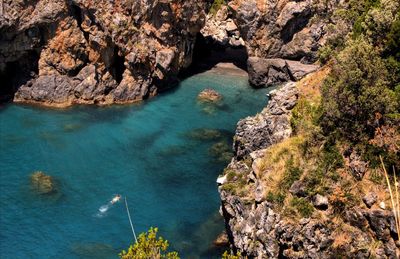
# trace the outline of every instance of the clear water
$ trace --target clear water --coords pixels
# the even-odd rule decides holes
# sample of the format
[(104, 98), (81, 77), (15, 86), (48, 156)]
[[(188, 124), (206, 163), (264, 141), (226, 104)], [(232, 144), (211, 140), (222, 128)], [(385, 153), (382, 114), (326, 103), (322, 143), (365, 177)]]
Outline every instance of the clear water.
[[(129, 246), (133, 239), (123, 201), (112, 206), (102, 214), (98, 209), (104, 205), (117, 193), (127, 196), (136, 232), (142, 232), (153, 226), (157, 226), (161, 233), (184, 258), (215, 258), (219, 251), (211, 250), (212, 242), (223, 228), (222, 219), (218, 216), (219, 200), (215, 179), (227, 163), (210, 153), (209, 148), (217, 142), (230, 140), (233, 135), (237, 121), (241, 118), (259, 111), (265, 104), (265, 90), (254, 90), (249, 87), (245, 77), (218, 74), (207, 72), (184, 80), (180, 86), (145, 103), (127, 106), (97, 107), (79, 107), (63, 110), (55, 110), (13, 105), (9, 105), (0, 109), (0, 258), (116, 258), (120, 250)], [(30, 187), (30, 175), (37, 170), (46, 172), (57, 180), (59, 191), (53, 195), (39, 195)], [(196, 99), (198, 93), (209, 86), (224, 94), (223, 104), (216, 107), (199, 104)], [(195, 129), (217, 129), (222, 135), (217, 139), (210, 140), (196, 139)]]

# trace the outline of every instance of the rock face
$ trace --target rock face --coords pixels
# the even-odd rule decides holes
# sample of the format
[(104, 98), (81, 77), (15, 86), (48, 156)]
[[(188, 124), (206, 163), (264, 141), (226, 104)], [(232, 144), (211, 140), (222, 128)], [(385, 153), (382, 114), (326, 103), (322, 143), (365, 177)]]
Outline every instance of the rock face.
[(242, 158), (253, 152), (267, 147), (273, 144), (277, 143), (290, 136), (292, 132), (290, 125), (290, 112), (294, 107), (297, 101), (298, 95), (298, 91), (294, 82), (288, 83), (278, 90), (274, 90), (269, 93), (270, 97), (270, 100), (266, 108), (260, 113), (253, 117), (248, 117), (238, 122), (236, 132), (234, 139), (234, 150), (237, 157)]
[(229, 3), (230, 9), (234, 15), (236, 23), (245, 42), (250, 56), (269, 58), (280, 58), (294, 60), (301, 60), (304, 62), (311, 62), (315, 61), (318, 48), (323, 44), (328, 36), (328, 17), (341, 2), (337, 0), (322, 1), (316, 0), (291, 1), (285, 0), (234, 0)]
[(245, 43), (241, 36), (238, 28), (235, 21), (232, 18), (227, 6), (224, 5), (218, 10), (216, 14), (208, 14), (207, 17), (205, 27), (201, 31), (201, 33), (208, 43), (216, 45), (219, 47), (232, 47), (236, 48), (240, 47), (244, 47)]
[(248, 67), (249, 79), (251, 84), (256, 87), (261, 87), (277, 85), (289, 81), (296, 81), (300, 79), (306, 75), (317, 70), (319, 66), (315, 65), (311, 65), (303, 64), (298, 61), (292, 61), (281, 59), (267, 59), (255, 57), (250, 57), (248, 60)]
[(9, 92), (16, 91), (14, 101), (19, 102), (32, 102), (54, 106), (65, 106), (76, 103), (93, 104), (128, 103), (156, 94), (158, 90), (174, 82), (177, 72), (190, 64), (196, 35), (204, 25), (208, 1), (204, 1), (120, 0), (112, 1), (104, 0), (96, 1), (76, 0), (72, 1), (58, 0), (51, 1), (47, 0), (17, 1), (5, 0), (3, 4), (3, 15), (0, 20), (0, 76), (9, 82)]
[[(379, 258), (396, 258), (397, 247), (395, 241), (396, 232), (393, 214), (389, 211), (370, 207), (376, 200), (376, 194), (369, 194), (363, 199), (368, 207), (354, 207), (345, 211), (343, 226), (349, 230), (347, 232), (337, 231), (331, 219), (327, 216), (332, 207), (328, 198), (318, 194), (309, 200), (323, 217), (304, 217), (295, 220), (278, 211), (275, 205), (267, 199), (264, 190), (266, 186), (259, 169), (259, 162), (265, 153), (265, 149), (272, 145), (282, 141), (291, 135), (291, 130), (289, 118), (292, 110), (299, 98), (295, 83), (286, 83), (283, 87), (271, 93), (271, 99), (267, 107), (259, 114), (254, 117), (249, 117), (239, 122), (234, 139), (234, 157), (221, 176), (217, 179), (221, 200), (221, 213), (225, 219), (227, 233), (233, 249), (250, 258), (348, 258), (368, 258), (372, 256)], [(287, 192), (307, 200), (304, 182), (300, 180), (294, 182)], [(370, 244), (377, 244), (373, 249)]]
[(289, 81), (295, 81), (309, 73), (315, 71), (316, 66), (309, 66), (305, 64), (314, 63), (317, 59), (317, 51), (335, 32), (329, 31), (329, 24), (336, 22), (332, 17), (332, 13), (341, 5), (343, 1), (337, 0), (329, 0), (327, 1), (315, 0), (290, 1), (286, 0), (233, 0), (228, 3), (230, 14), (238, 28), (240, 35), (243, 39), (249, 56), (248, 64), (249, 76), (251, 84), (257, 87), (262, 87), (274, 85)]

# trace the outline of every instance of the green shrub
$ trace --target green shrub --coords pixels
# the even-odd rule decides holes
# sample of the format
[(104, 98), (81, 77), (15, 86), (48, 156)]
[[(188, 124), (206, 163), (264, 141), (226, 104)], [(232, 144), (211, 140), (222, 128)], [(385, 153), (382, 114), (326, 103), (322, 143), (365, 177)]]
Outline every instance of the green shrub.
[(325, 143), (322, 153), (322, 167), (327, 171), (329, 171), (329, 169), (333, 169), (333, 170), (338, 168), (343, 167), (344, 163), (343, 157), (337, 148), (335, 144), (327, 143), (326, 145)]
[(269, 203), (270, 202), (274, 204), (283, 205), (284, 202), (286, 197), (286, 194), (283, 192), (276, 193), (269, 191), (267, 194), (266, 199)]
[(321, 63), (322, 64), (326, 64), (332, 57), (334, 53), (334, 49), (330, 45), (326, 45), (322, 47), (318, 50), (318, 58)]
[(312, 206), (310, 202), (303, 198), (299, 198), (295, 197), (291, 200), (290, 205), (296, 209), (299, 214), (303, 217), (310, 217), (314, 211), (314, 207)]
[(284, 192), (288, 190), (295, 181), (299, 180), (303, 172), (299, 167), (294, 166), (294, 162), (292, 157), (286, 161), (285, 169), (286, 168), (285, 172), (282, 179), (280, 180), (279, 184), (279, 188), (281, 192)]
[(391, 26), (391, 27), (390, 31), (387, 36), (387, 50), (386, 48), (387, 55), (394, 57), (396, 60), (400, 62), (400, 10), (397, 14), (395, 19)]
[(243, 258), (240, 253), (241, 252), (237, 252), (236, 256), (235, 254), (233, 254), (232, 250), (231, 252), (225, 251), (222, 256), (222, 259), (239, 259)]
[(325, 82), (322, 89), (322, 98), (323, 114), (320, 122), (326, 134), (336, 131), (343, 137), (353, 142), (357, 142), (369, 139), (374, 133), (374, 124), (375, 114), (379, 113), (383, 115), (394, 112), (397, 106), (394, 94), (389, 88), (387, 79), (388, 72), (384, 63), (376, 51), (371, 45), (361, 38), (357, 40), (351, 40), (343, 51), (337, 57), (330, 76)]
[(226, 5), (226, 1), (224, 0), (214, 0), (214, 1), (210, 9), (209, 13), (213, 15), (217, 15), (215, 14), (220, 10), (223, 5)]
[(147, 259), (151, 258), (166, 259), (179, 259), (177, 252), (167, 252), (169, 245), (167, 240), (165, 240), (161, 237), (157, 237), (158, 228), (152, 228), (146, 233), (141, 233), (138, 238), (138, 242), (130, 246), (127, 252), (126, 251), (122, 251), (119, 256), (123, 259)]

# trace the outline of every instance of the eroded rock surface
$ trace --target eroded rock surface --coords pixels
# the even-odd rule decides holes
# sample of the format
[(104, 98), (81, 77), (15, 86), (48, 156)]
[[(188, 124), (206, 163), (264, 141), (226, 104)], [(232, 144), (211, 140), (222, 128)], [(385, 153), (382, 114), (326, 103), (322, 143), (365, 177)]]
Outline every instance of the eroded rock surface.
[(204, 102), (217, 102), (221, 100), (222, 99), (222, 95), (216, 91), (212, 89), (208, 88), (200, 92), (197, 98), (199, 101)]
[(67, 106), (75, 103), (94, 104), (126, 103), (139, 100), (155, 94), (160, 89), (173, 83), (178, 72), (190, 64), (196, 35), (204, 25), (208, 1), (186, 1), (180, 0), (168, 1), (154, 0), (138, 1), (120, 0), (114, 1), (102, 0), (98, 1), (78, 0), (71, 1), (59, 0), (51, 1), (45, 0), (17, 1), (5, 0), (3, 4), (3, 15), (0, 19), (0, 75), (7, 78), (11, 87), (15, 92), (14, 102), (33, 102), (53, 106)]
[(240, 34), (239, 29), (236, 24), (236, 21), (232, 18), (227, 6), (223, 5), (217, 12), (216, 14), (208, 14), (207, 17), (205, 27), (201, 30), (201, 34), (205, 37), (209, 44), (213, 44), (223, 48), (230, 47), (239, 48), (245, 46), (245, 43)]
[(344, 212), (344, 218), (339, 231), (332, 219), (332, 204), (328, 197), (317, 194), (308, 198), (306, 188), (302, 180), (295, 181), (287, 192), (302, 199), (309, 199), (314, 209), (314, 214), (309, 217), (294, 218), (286, 215), (284, 210), (277, 208), (287, 205), (277, 205), (269, 201), (266, 191), (268, 183), (268, 175), (273, 177), (274, 171), (260, 172), (260, 162), (269, 147), (290, 137), (292, 132), (289, 119), (293, 108), (297, 104), (298, 94), (295, 83), (286, 83), (283, 87), (271, 93), (271, 99), (267, 107), (258, 115), (241, 120), (238, 124), (234, 141), (234, 157), (221, 176), (217, 179), (221, 200), (221, 213), (225, 218), (227, 234), (234, 250), (250, 258), (342, 258), (397, 258), (395, 219), (391, 211), (372, 206), (376, 201), (376, 194), (369, 194), (363, 199), (367, 206), (351, 207)]
[(331, 0), (327, 1), (313, 0), (294, 1), (282, 0), (234, 0), (229, 3), (230, 9), (234, 15), (236, 23), (245, 42), (250, 56), (269, 58), (280, 58), (294, 60), (301, 60), (304, 62), (311, 62), (315, 61), (318, 48), (325, 43), (326, 39), (329, 35), (327, 26), (330, 21), (330, 15), (336, 8), (340, 4), (340, 0)]
[(55, 180), (50, 176), (44, 173), (39, 171), (40, 172), (34, 172), (30, 177), (31, 186), (33, 190), (39, 194), (49, 194), (56, 193), (57, 191)]
[(266, 108), (260, 113), (253, 117), (248, 117), (239, 121), (237, 125), (236, 133), (234, 139), (234, 150), (237, 157), (242, 158), (253, 152), (277, 143), (290, 136), (292, 132), (290, 125), (290, 112), (294, 107), (297, 101), (298, 93), (295, 83), (291, 82), (286, 84), (278, 90), (274, 90), (269, 93), (270, 100)]

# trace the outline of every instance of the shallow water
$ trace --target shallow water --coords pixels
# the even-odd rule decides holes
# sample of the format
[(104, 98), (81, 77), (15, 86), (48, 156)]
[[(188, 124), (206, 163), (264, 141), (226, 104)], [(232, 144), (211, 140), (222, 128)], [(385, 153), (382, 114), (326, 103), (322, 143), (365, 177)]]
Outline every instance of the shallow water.
[[(265, 90), (256, 90), (249, 88), (246, 77), (223, 75), (207, 72), (186, 79), (176, 88), (142, 104), (102, 108), (96, 107), (77, 107), (65, 110), (55, 110), (13, 105), (9, 105), (0, 109), (0, 258), (116, 258), (120, 250), (129, 246), (133, 239), (124, 204), (120, 202), (100, 211), (100, 207), (107, 204), (114, 194), (118, 193), (127, 196), (136, 232), (142, 232), (153, 226), (157, 226), (161, 233), (184, 258), (215, 258), (219, 251), (211, 250), (212, 242), (223, 227), (222, 219), (218, 216), (219, 198), (215, 181), (226, 163), (209, 150), (215, 143), (227, 141), (232, 138), (237, 121), (241, 118), (255, 113), (265, 106)], [(53, 176), (57, 181), (58, 193), (51, 195), (38, 195), (30, 186), (29, 176), (38, 169)], [(217, 106), (201, 105), (196, 101), (197, 93), (210, 86), (224, 95), (223, 103)], [(218, 129), (217, 136), (205, 137), (201, 135), (204, 129)]]

